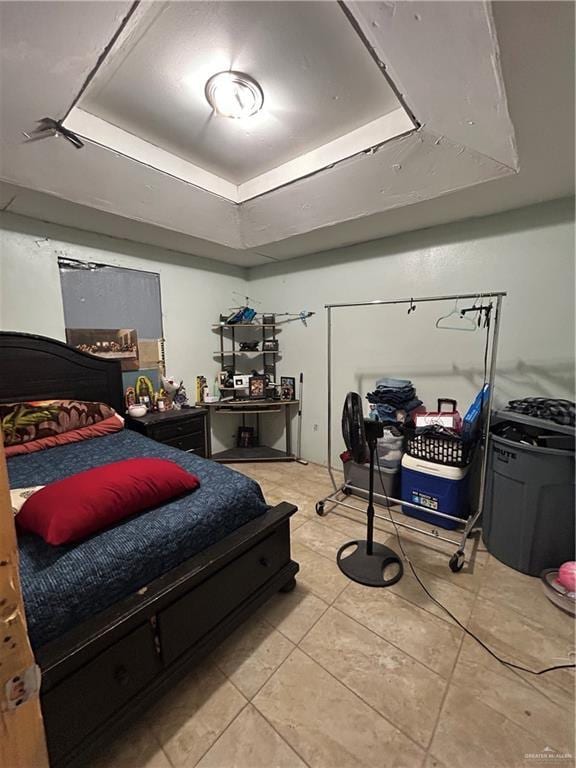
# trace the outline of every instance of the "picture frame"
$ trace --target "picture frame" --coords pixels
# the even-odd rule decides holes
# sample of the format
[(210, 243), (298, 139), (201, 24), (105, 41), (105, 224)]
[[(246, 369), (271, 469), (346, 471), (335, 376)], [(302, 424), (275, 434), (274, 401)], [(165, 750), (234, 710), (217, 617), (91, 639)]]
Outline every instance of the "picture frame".
[(138, 338), (136, 330), (128, 328), (99, 329), (89, 328), (67, 328), (65, 330), (67, 344), (78, 350), (106, 359), (119, 360), (123, 372), (136, 371), (140, 369)]
[(265, 399), (266, 395), (266, 377), (263, 375), (254, 375), (249, 377), (249, 384), (248, 388), (249, 392), (249, 399)]
[(221, 388), (233, 388), (234, 384), (234, 375), (232, 371), (228, 370), (223, 370), (218, 373), (218, 386)]
[(295, 377), (286, 377), (282, 376), (280, 380), (281, 400), (290, 401), (295, 400), (296, 381)]
[(243, 375), (234, 375), (233, 380), (233, 385), (235, 389), (248, 389), (250, 376), (242, 374)]

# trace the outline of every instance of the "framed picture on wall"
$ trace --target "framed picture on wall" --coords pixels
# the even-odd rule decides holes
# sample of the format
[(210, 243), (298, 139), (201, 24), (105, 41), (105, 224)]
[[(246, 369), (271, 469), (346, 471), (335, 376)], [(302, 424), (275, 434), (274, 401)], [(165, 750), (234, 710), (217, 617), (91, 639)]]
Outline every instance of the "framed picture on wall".
[(139, 371), (139, 352), (137, 334), (135, 329), (88, 329), (66, 328), (66, 338), (69, 345), (79, 350), (107, 359), (120, 359), (122, 371)]
[(290, 401), (295, 399), (295, 389), (296, 381), (294, 377), (286, 377), (282, 376), (280, 381), (281, 387), (281, 399), (284, 400), (290, 400)]

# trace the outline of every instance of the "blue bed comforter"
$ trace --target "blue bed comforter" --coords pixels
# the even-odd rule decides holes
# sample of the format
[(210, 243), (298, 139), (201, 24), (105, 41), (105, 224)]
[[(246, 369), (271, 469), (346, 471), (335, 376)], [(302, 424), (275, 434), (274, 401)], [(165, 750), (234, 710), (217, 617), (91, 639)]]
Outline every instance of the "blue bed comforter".
[(251, 479), (229, 468), (153, 441), (133, 431), (125, 430), (114, 434), (8, 459), (8, 469), (11, 488), (47, 484), (93, 467), (132, 457), (157, 457), (172, 460), (200, 478), (201, 486), (190, 495), (127, 519), (115, 526), (73, 545), (53, 547), (34, 534), (19, 533), (20, 571), (30, 636), (33, 647), (38, 648), (77, 624), (132, 593), (167, 571), (213, 544), (268, 509), (259, 486)]

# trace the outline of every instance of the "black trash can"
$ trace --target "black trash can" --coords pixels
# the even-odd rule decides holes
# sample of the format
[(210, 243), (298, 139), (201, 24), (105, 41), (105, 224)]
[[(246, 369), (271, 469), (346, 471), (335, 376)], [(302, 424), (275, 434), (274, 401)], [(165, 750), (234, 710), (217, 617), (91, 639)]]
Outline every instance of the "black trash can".
[(558, 568), (563, 562), (575, 559), (575, 505), (574, 482), (574, 451), (527, 444), (490, 434), (489, 459), (483, 519), (483, 539), (489, 552), (509, 567), (536, 577), (546, 568)]

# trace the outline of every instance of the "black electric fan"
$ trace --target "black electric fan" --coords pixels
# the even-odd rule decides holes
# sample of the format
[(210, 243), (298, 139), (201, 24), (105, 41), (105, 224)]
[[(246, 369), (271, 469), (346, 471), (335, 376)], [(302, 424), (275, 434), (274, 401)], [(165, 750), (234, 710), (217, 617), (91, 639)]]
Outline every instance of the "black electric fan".
[[(344, 441), (353, 461), (359, 464), (365, 464), (369, 459), (369, 490), (367, 514), (367, 531), (366, 540), (357, 540), (348, 542), (341, 547), (337, 554), (337, 562), (340, 569), (347, 577), (357, 582), (368, 586), (381, 587), (391, 586), (399, 581), (403, 574), (403, 565), (397, 554), (390, 548), (374, 541), (374, 484), (375, 456), (378, 438), (383, 436), (383, 426), (381, 422), (364, 419), (362, 409), (362, 400), (357, 392), (349, 392), (346, 397), (342, 415), (342, 430)], [(393, 576), (386, 578), (387, 569), (393, 570)], [(351, 554), (344, 554), (352, 547), (356, 548)]]

